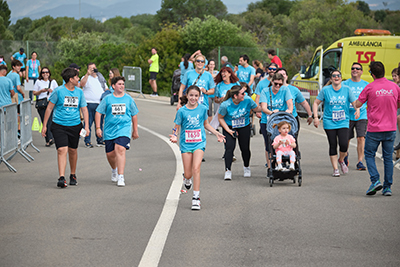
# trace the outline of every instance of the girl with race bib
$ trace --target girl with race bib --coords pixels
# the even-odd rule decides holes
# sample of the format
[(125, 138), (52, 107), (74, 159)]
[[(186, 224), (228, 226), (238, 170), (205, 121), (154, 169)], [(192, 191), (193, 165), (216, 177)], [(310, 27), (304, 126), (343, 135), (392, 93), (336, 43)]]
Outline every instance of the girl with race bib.
[(173, 132), (170, 136), (170, 141), (174, 143), (178, 143), (178, 137), (177, 137), (180, 127), (179, 140), (179, 144), (181, 152), (184, 170), (184, 186), (188, 191), (193, 186), (192, 210), (200, 210), (200, 199), (199, 195), (200, 187), (200, 169), (206, 145), (206, 139), (205, 128), (217, 136), (219, 142), (225, 142), (225, 137), (208, 124), (207, 107), (198, 103), (201, 91), (198, 86), (192, 85), (187, 90), (187, 94), (181, 97), (182, 108), (178, 110), (174, 121), (175, 125)]
[[(327, 136), (329, 144), (329, 154), (332, 166), (334, 170), (332, 176), (337, 177), (341, 176), (337, 165), (339, 164), (343, 174), (348, 173), (348, 168), (344, 161), (345, 156), (347, 155), (348, 141), (349, 115), (349, 110), (350, 102), (354, 107), (356, 99), (351, 89), (347, 86), (341, 84), (342, 80), (340, 70), (334, 70), (331, 74), (330, 80), (332, 84), (327, 86), (323, 87), (313, 104), (314, 121), (314, 125), (317, 129), (320, 122), (318, 118), (318, 105), (324, 101), (323, 122), (323, 126)], [(338, 140), (339, 144), (340, 155), (338, 160), (337, 150)], [(359, 112), (356, 118), (357, 120), (359, 116)], [(356, 114), (358, 109), (356, 109)]]
[(244, 165), (244, 177), (251, 177), (251, 171), (249, 166), (251, 154), (250, 149), (250, 138), (251, 134), (250, 119), (250, 114), (251, 110), (257, 111), (261, 110), (257, 106), (253, 99), (246, 95), (246, 88), (235, 84), (226, 94), (224, 100), (221, 104), (218, 114), (219, 122), (223, 129), (223, 133), (226, 138), (225, 153), (225, 173), (224, 180), (231, 180), (232, 176), (231, 167), (233, 158), (233, 154), (236, 144), (236, 139), (238, 139)]

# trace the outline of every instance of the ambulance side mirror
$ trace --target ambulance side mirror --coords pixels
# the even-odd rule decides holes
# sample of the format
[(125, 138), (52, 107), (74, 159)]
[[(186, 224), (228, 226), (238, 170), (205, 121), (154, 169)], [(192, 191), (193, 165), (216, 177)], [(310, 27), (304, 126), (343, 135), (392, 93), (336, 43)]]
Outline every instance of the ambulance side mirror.
[(306, 70), (306, 66), (305, 65), (301, 65), (300, 70), (300, 77), (303, 78), (305, 77)]

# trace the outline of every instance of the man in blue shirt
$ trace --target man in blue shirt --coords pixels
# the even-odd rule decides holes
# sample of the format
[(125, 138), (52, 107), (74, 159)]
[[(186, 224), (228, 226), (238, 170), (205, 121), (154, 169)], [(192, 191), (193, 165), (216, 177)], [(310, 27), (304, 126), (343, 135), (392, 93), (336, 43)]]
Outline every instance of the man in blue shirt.
[(5, 106), (3, 105), (8, 105), (12, 103), (11, 98), (12, 96), (13, 98), (14, 94), (12, 83), (11, 80), (6, 77), (5, 78), (7, 71), (7, 66), (5, 65), (0, 65), (0, 107)]
[(19, 52), (17, 52), (11, 56), (11, 60), (15, 60), (13, 59), (19, 60), (22, 64), (22, 65), (21, 69), (19, 73), (20, 77), (25, 77), (25, 61), (27, 58), (26, 54), (24, 52), (24, 48), (20, 48)]
[(250, 66), (248, 62), (249, 62), (249, 57), (246, 55), (241, 55), (239, 59), (239, 65), (237, 71), (236, 69), (236, 74), (239, 79), (240, 82), (244, 82), (248, 84), (252, 90), (253, 93), (253, 86), (255, 75), (256, 74), (255, 71), (254, 67)]

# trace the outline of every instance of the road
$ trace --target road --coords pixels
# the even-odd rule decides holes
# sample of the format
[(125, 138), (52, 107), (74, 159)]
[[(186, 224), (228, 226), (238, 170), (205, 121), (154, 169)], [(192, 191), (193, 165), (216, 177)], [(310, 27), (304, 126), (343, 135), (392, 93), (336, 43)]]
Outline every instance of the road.
[[(0, 266), (140, 266), (273, 266), (400, 266), (398, 250), (400, 245), (399, 208), (400, 202), (399, 185), (400, 171), (396, 167), (394, 174), (393, 197), (384, 197), (379, 193), (373, 197), (364, 195), (370, 183), (368, 173), (355, 170), (356, 150), (353, 142), (350, 151), (350, 173), (333, 179), (328, 153), (328, 144), (323, 130), (309, 126), (302, 120), (299, 142), (302, 157), (303, 183), (301, 187), (288, 181), (278, 182), (270, 187), (266, 175), (262, 136), (258, 133), (251, 140), (251, 178), (244, 178), (239, 148), (235, 153), (238, 159), (233, 165), (233, 181), (224, 181), (223, 145), (217, 142), (215, 136), (207, 136), (207, 148), (201, 174), (201, 211), (191, 211), (191, 191), (179, 197), (174, 180), (181, 179), (179, 154), (170, 147), (176, 146), (165, 141), (173, 126), (175, 107), (171, 107), (167, 98), (156, 98), (135, 98), (139, 110), (140, 138), (132, 142), (128, 153), (125, 173), (126, 187), (118, 188), (110, 180), (110, 168), (106, 160), (104, 148), (87, 149), (80, 143), (77, 175), (79, 186), (62, 189), (55, 187), (58, 174), (55, 148), (47, 148), (38, 132), (33, 133), (34, 144), (42, 151), (38, 153), (29, 147), (28, 151), (36, 160), (30, 163), (17, 154), (10, 162), (18, 171), (11, 174), (4, 164), (0, 164)], [(378, 170), (383, 174), (383, 162), (377, 158)]]

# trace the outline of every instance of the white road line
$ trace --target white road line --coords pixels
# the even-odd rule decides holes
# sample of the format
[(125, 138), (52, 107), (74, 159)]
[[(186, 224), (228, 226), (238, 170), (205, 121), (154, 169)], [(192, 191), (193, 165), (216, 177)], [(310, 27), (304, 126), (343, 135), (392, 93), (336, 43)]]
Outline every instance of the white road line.
[(171, 143), (168, 138), (140, 125), (138, 127), (156, 136), (167, 143), (173, 151), (176, 159), (176, 172), (164, 205), (162, 212), (150, 238), (146, 248), (143, 254), (140, 262), (138, 266), (141, 267), (157, 267), (160, 259), (173, 221), (177, 210), (182, 182), (183, 165), (179, 148), (176, 144)]
[[(304, 130), (317, 135), (325, 137), (327, 136), (321, 133), (316, 132), (305, 128), (301, 128), (301, 132), (302, 131)], [(376, 153), (376, 158), (378, 158), (382, 160), (383, 160), (383, 157), (381, 153), (377, 152)], [(351, 145), (354, 147), (356, 147), (358, 146), (351, 141), (350, 144)], [(394, 167), (400, 170), (400, 166), (399, 164), (395, 166)], [(392, 162), (395, 163), (395, 161)]]

